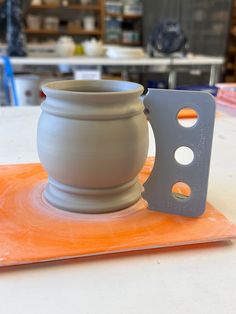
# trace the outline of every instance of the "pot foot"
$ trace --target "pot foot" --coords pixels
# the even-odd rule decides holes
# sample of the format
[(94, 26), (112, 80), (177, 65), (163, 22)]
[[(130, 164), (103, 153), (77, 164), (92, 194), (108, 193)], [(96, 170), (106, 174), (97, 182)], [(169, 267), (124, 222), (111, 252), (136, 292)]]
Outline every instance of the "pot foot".
[(78, 188), (63, 184), (49, 177), (49, 182), (46, 187), (44, 191), (44, 196), (47, 201), (53, 206), (63, 210), (67, 211), (92, 214), (107, 213), (116, 211), (127, 208), (137, 202), (141, 197), (141, 193), (143, 189), (142, 185), (137, 181), (137, 178), (123, 185), (111, 188), (96, 188), (90, 189)]

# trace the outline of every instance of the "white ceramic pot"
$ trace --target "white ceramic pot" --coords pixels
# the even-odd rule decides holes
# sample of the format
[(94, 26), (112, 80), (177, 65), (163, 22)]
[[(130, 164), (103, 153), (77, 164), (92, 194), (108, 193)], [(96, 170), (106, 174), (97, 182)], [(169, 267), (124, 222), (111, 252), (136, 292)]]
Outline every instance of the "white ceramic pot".
[(56, 207), (71, 211), (89, 213), (99, 213), (116, 211), (127, 207), (135, 203), (141, 196), (142, 187), (138, 181), (137, 176), (146, 159), (148, 147), (148, 128), (146, 118), (143, 112), (144, 107), (140, 97), (143, 91), (143, 87), (135, 83), (120, 81), (98, 81), (64, 81), (45, 84), (43, 88), (46, 98), (42, 106), (42, 112), (39, 122), (37, 139), (39, 158), (48, 173), (49, 180), (44, 193), (46, 200)]
[(83, 19), (84, 30), (89, 31), (93, 31), (95, 28), (95, 18), (92, 16), (85, 16)]
[(75, 43), (71, 37), (67, 36), (61, 36), (56, 44), (55, 49), (56, 54), (61, 57), (69, 57), (73, 56), (75, 49), (76, 46)]
[(106, 49), (103, 45), (101, 41), (97, 41), (96, 39), (94, 39), (87, 41), (83, 42), (83, 46), (85, 54), (88, 56), (101, 56), (105, 54)]

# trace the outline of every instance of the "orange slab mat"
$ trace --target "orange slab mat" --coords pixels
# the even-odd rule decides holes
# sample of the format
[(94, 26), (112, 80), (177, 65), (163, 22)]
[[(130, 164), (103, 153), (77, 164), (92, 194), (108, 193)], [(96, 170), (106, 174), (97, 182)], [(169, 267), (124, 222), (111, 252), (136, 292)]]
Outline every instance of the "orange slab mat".
[[(178, 119), (192, 119), (197, 118), (197, 114), (196, 111), (190, 108), (185, 108), (181, 110), (178, 115)], [(221, 113), (217, 111), (216, 114), (216, 118), (220, 117)]]
[(197, 118), (197, 114), (196, 111), (190, 108), (185, 108), (183, 109), (179, 112), (178, 117), (180, 119), (190, 119)]
[[(27, 164), (23, 165), (16, 165), (0, 166), (0, 266), (6, 266), (33, 263), (78, 257), (97, 255), (155, 248), (159, 248), (227, 240), (236, 237), (236, 226), (230, 222), (217, 210), (208, 204), (204, 215), (197, 219), (187, 218), (150, 211), (147, 207), (147, 203), (143, 200), (124, 210), (115, 213), (95, 215), (78, 214), (62, 211), (51, 206), (42, 198), (42, 192), (47, 180), (47, 176), (40, 164)], [(144, 183), (152, 168), (154, 158), (149, 158), (140, 174), (140, 181)]]

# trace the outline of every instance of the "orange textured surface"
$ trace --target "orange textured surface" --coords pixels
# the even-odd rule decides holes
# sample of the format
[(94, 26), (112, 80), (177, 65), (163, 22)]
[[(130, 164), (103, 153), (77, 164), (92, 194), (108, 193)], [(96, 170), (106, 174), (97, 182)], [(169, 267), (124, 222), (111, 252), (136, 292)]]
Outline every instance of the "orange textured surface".
[[(199, 218), (187, 218), (150, 211), (145, 201), (141, 200), (133, 206), (124, 210), (115, 213), (95, 215), (68, 213), (50, 206), (42, 197), (42, 192), (47, 180), (46, 175), (40, 164), (19, 165), (0, 166), (0, 266), (16, 265), (68, 258), (137, 250), (175, 246), (224, 240), (236, 237), (236, 226), (231, 223), (217, 210), (208, 204), (204, 215)], [(140, 174), (140, 181), (144, 182), (150, 173), (154, 158), (149, 158)]]
[[(178, 119), (192, 119), (197, 118), (197, 114), (196, 111), (190, 108), (183, 108), (178, 114)], [(220, 113), (218, 112), (216, 112), (216, 117), (219, 117), (220, 115)]]
[(197, 118), (197, 116), (196, 111), (190, 108), (185, 108), (183, 109), (179, 112), (178, 117), (180, 119), (188, 119)]

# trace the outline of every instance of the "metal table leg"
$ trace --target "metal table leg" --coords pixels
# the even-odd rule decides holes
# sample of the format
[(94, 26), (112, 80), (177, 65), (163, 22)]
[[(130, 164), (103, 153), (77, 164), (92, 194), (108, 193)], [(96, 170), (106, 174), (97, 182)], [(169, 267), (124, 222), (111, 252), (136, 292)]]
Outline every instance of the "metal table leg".
[(214, 85), (219, 81), (220, 67), (218, 64), (212, 64), (210, 69), (210, 73), (209, 84), (210, 86)]
[(174, 69), (170, 69), (168, 77), (168, 85), (169, 89), (175, 89), (176, 87), (177, 75), (177, 71)]

